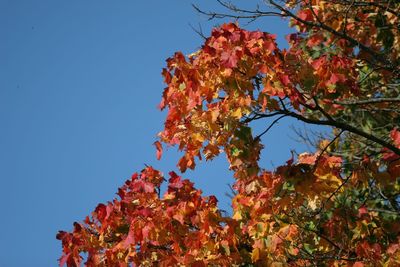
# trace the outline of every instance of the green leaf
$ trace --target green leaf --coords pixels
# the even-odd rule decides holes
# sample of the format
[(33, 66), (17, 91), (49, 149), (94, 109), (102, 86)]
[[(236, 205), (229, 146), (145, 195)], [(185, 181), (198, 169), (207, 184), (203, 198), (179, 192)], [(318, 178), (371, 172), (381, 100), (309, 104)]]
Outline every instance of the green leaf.
[(310, 244), (306, 243), (304, 243), (303, 246), (306, 252), (310, 254), (314, 254), (313, 253), (315, 250), (315, 248), (312, 248)]

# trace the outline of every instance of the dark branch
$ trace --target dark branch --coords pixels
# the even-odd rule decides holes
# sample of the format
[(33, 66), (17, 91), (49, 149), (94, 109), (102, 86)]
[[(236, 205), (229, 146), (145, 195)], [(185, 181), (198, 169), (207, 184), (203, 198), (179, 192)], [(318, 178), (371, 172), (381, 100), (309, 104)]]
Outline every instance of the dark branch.
[(317, 158), (315, 162), (314, 167), (313, 169), (315, 170), (322, 156), (326, 151), (329, 147), (330, 146), (337, 140), (344, 131), (345, 130), (342, 130), (322, 149)]
[[(400, 149), (388, 142), (375, 136), (375, 135), (367, 133), (358, 128), (352, 126), (346, 123), (340, 122), (332, 119), (324, 120), (313, 119), (305, 117), (292, 111), (286, 110), (281, 110), (274, 113), (277, 114), (284, 114), (297, 119), (306, 123), (317, 125), (322, 125), (331, 126), (353, 133), (363, 137), (391, 150), (398, 155), (400, 155)], [(264, 114), (258, 114), (258, 118), (264, 117)], [(270, 114), (266, 114), (265, 117), (271, 117)]]
[(367, 104), (386, 103), (400, 103), (400, 98), (376, 98), (374, 99), (357, 100), (349, 101), (333, 101), (333, 103), (343, 105), (363, 105)]
[(263, 131), (263, 132), (256, 136), (254, 140), (256, 141), (258, 140), (265, 134), (278, 122), (283, 118), (287, 116), (288, 115), (283, 114), (285, 115), (282, 115), (276, 119), (268, 126), (266, 130)]

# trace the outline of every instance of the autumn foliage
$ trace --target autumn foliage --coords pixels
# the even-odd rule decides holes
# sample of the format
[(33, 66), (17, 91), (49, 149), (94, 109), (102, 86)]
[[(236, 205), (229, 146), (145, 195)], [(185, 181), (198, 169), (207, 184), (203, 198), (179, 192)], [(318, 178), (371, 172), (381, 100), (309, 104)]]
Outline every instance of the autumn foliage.
[[(287, 36), (289, 49), (279, 49), (274, 35), (260, 31), (248, 31), (231, 22), (215, 28), (199, 50), (186, 56), (179, 52), (167, 60), (167, 66), (162, 72), (166, 85), (159, 108), (168, 110), (164, 128), (155, 144), (159, 160), (164, 146), (177, 146), (183, 155), (177, 164), (181, 172), (194, 168), (201, 159), (211, 160), (224, 152), (234, 174), (234, 191), (231, 217), (220, 211), (215, 196), (205, 196), (190, 182), (172, 171), (167, 178), (150, 166), (133, 175), (118, 191), (119, 198), (105, 204), (99, 204), (90, 217), (75, 225), (72, 232), (60, 231), (56, 237), (62, 241), (63, 249), (60, 265), (79, 266), (83, 260), (82, 253), (87, 253), (86, 266), (205, 266), (400, 266), (400, 76), (399, 59), (400, 47), (399, 18), (400, 4), (394, 1), (357, 0), (312, 1), (269, 2), (270, 10), (245, 10), (222, 3), (228, 11), (223, 14), (201, 12), (212, 17), (260, 18), (266, 15), (279, 15), (287, 19), (296, 32)], [(285, 118), (293, 118), (305, 123), (326, 126), (332, 133), (318, 135), (314, 139), (303, 136), (305, 142), (313, 143), (315, 151), (289, 155), (286, 164), (270, 171), (261, 166), (260, 153), (263, 148), (262, 139), (275, 122)], [(252, 121), (265, 121), (265, 131), (257, 136), (252, 131)], [(167, 189), (162, 193), (162, 183), (166, 183)]]

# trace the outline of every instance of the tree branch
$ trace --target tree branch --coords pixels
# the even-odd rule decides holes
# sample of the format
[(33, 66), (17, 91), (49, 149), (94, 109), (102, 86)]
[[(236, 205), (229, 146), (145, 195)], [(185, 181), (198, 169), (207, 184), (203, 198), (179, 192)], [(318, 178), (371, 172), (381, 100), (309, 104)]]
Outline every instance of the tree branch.
[[(326, 120), (321, 120), (308, 118), (289, 110), (281, 110), (274, 113), (277, 114), (285, 114), (289, 116), (297, 119), (306, 123), (317, 125), (321, 125), (332, 126), (352, 133), (356, 134), (383, 146), (394, 152), (395, 154), (400, 155), (400, 149), (388, 142), (375, 136), (375, 135), (367, 133), (357, 128), (345, 123), (330, 119)], [(259, 114), (258, 118), (264, 117), (263, 114)], [(266, 114), (265, 118), (266, 117), (270, 117), (270, 114)]]
[(400, 98), (376, 98), (374, 99), (357, 100), (351, 101), (333, 101), (333, 103), (343, 105), (360, 105), (369, 104), (384, 103), (388, 102), (393, 103), (400, 103)]
[[(235, 15), (226, 13), (210, 12), (205, 11), (201, 9), (197, 6), (193, 4), (192, 3), (192, 7), (199, 13), (208, 16), (210, 21), (211, 20), (215, 18), (219, 19), (224, 18), (245, 19), (256, 19), (260, 17), (271, 16), (282, 16), (282, 14), (277, 12), (269, 11), (260, 11), (262, 10), (253, 11), (236, 8), (236, 6), (233, 10), (232, 7), (227, 7), (225, 3), (221, 4), (221, 1), (218, 1), (220, 4), (228, 9), (234, 11), (232, 12), (244, 13), (239, 15), (239, 14)], [(250, 14), (248, 15), (242, 15), (244, 14)]]
[(256, 141), (261, 138), (261, 136), (268, 132), (278, 121), (287, 116), (285, 113), (284, 115), (282, 115), (276, 119), (268, 126), (266, 130), (265, 130), (254, 138), (255, 142)]
[(284, 13), (285, 15), (290, 17), (300, 22), (305, 25), (312, 27), (320, 28), (325, 30), (335, 35), (348, 41), (352, 44), (367, 52), (375, 58), (387, 65), (390, 65), (388, 61), (380, 54), (373, 50), (369, 47), (360, 42), (344, 33), (340, 32), (337, 31), (323, 23), (322, 22), (316, 23), (304, 20), (300, 18), (290, 11), (284, 8), (272, 0), (269, 0), (269, 3)]

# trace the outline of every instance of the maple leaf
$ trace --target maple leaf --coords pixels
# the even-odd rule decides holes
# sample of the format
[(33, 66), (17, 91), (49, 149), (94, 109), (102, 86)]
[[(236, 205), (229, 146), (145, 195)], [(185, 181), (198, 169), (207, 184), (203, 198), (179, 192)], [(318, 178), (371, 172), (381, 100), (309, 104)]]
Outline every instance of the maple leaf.
[(390, 255), (395, 253), (400, 250), (400, 244), (392, 244), (388, 247), (387, 252)]
[(221, 57), (221, 61), (224, 67), (229, 68), (234, 68), (237, 66), (238, 58), (235, 51), (225, 51), (227, 52), (222, 52)]
[[(166, 84), (159, 107), (168, 111), (159, 140), (153, 143), (156, 148), (156, 159), (161, 160), (164, 144), (177, 147), (183, 154), (177, 164), (181, 172), (195, 168), (197, 160), (210, 160), (225, 152), (234, 179), (232, 190), (232, 217), (218, 209), (216, 197), (203, 196), (191, 181), (171, 171), (166, 191), (162, 196), (164, 176), (150, 166), (133, 175), (118, 191), (118, 199), (97, 206), (92, 214), (81, 223), (74, 223), (71, 233), (61, 231), (56, 235), (64, 247), (59, 265), (78, 266), (82, 260), (81, 253), (88, 253), (86, 266), (238, 266), (242, 265), (277, 266), (341, 265), (364, 266), (398, 266), (400, 227), (396, 201), (400, 195), (398, 179), (400, 172), (399, 154), (396, 148), (400, 148), (400, 132), (395, 124), (398, 120), (398, 93), (394, 88), (398, 84), (397, 59), (400, 52), (400, 37), (396, 29), (400, 19), (396, 16), (397, 2), (383, 5), (365, 1), (360, 5), (327, 1), (289, 1), (281, 6), (272, 5), (285, 17), (290, 17), (296, 32), (287, 37), (289, 47), (281, 50), (275, 41), (276, 37), (266, 32), (244, 30), (234, 23), (228, 23), (214, 29), (199, 50), (187, 56), (178, 51), (169, 59), (162, 73)], [(313, 140), (306, 135), (307, 142), (316, 143), (314, 153), (301, 153), (294, 164), (294, 155), (283, 165), (272, 171), (263, 170), (261, 135), (253, 138), (251, 126), (254, 121), (279, 116), (270, 126), (284, 117), (291, 117), (309, 124), (321, 124), (332, 129), (334, 139), (324, 137), (325, 133)], [(350, 260), (333, 257), (328, 255), (348, 256)], [(257, 10), (250, 13), (256, 18)]]
[(307, 42), (307, 46), (312, 47), (316, 46), (322, 43), (324, 39), (324, 37), (320, 34), (315, 34), (313, 35), (309, 38)]
[(396, 128), (394, 128), (390, 133), (390, 137), (391, 137), (395, 145), (400, 148), (400, 131)]
[(284, 86), (288, 86), (290, 84), (290, 80), (288, 75), (281, 75), (280, 77), (281, 81)]
[(361, 206), (358, 210), (358, 216), (361, 217), (365, 214), (368, 214), (369, 213), (367, 208), (365, 206)]
[(157, 151), (156, 156), (158, 160), (160, 160), (162, 155), (163, 150), (161, 142), (157, 141), (155, 142), (154, 143), (155, 147), (156, 146)]
[(313, 154), (307, 153), (303, 153), (298, 156), (298, 163), (302, 164), (313, 165), (315, 162), (317, 158), (317, 156)]
[(326, 56), (322, 56), (315, 60), (312, 60), (312, 64), (311, 62), (312, 67), (316, 70), (319, 70), (321, 67), (322, 66), (326, 64)]
[(59, 260), (59, 266), (62, 267), (66, 264), (69, 259), (70, 255), (72, 254), (70, 253), (63, 255)]
[(308, 21), (312, 21), (314, 17), (313, 15), (313, 11), (316, 12), (318, 11), (314, 10), (312, 11), (308, 9), (304, 10), (300, 10), (298, 13), (298, 17), (303, 20)]
[(392, 162), (396, 161), (400, 156), (396, 154), (390, 150), (386, 148), (385, 148), (381, 151), (383, 151), (383, 155), (382, 159), (385, 161)]
[(100, 204), (96, 207), (95, 212), (94, 210), (96, 216), (99, 221), (103, 223), (104, 221), (107, 217), (107, 209), (105, 205), (101, 203), (102, 204)]
[(179, 176), (174, 172), (170, 172), (169, 175), (170, 173), (169, 185), (171, 188), (175, 188), (178, 189), (182, 187), (183, 185), (183, 183), (181, 177)]

